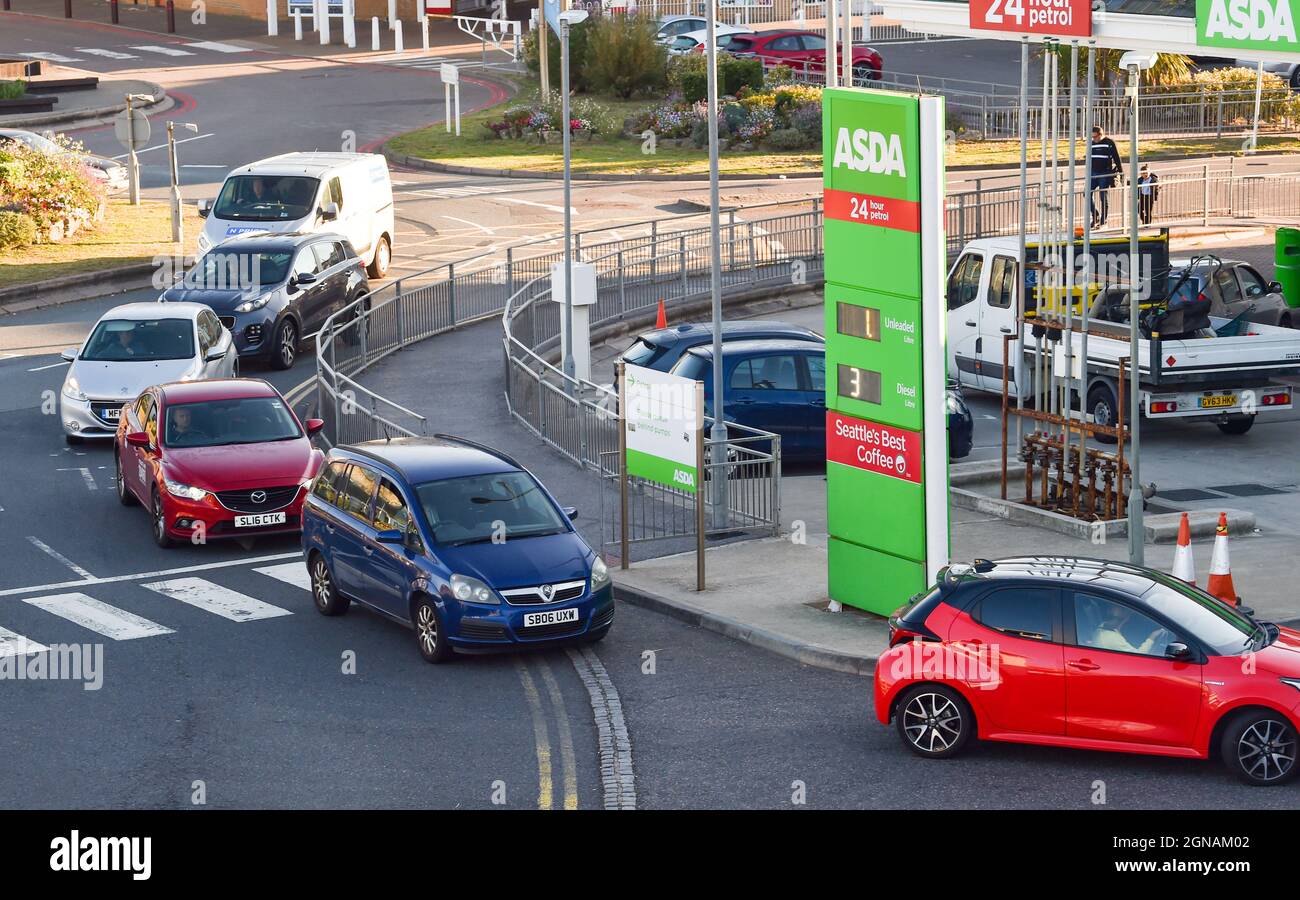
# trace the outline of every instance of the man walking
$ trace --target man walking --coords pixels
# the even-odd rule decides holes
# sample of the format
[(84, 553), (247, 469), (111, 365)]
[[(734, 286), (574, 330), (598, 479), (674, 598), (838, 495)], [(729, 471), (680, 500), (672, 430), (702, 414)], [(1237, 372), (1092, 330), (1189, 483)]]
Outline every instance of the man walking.
[[(1092, 130), (1092, 140), (1090, 148), (1090, 188), (1089, 199), (1093, 228), (1105, 225), (1108, 213), (1108, 190), (1114, 186), (1116, 177), (1122, 174), (1122, 163), (1114, 141), (1104, 135), (1103, 129), (1099, 126), (1094, 126)], [(1100, 193), (1099, 204), (1093, 198), (1094, 191)]]
[(1157, 175), (1150, 171), (1148, 164), (1142, 164), (1138, 180), (1139, 200), (1139, 216), (1141, 224), (1146, 225), (1151, 224), (1154, 204), (1158, 198), (1159, 187)]

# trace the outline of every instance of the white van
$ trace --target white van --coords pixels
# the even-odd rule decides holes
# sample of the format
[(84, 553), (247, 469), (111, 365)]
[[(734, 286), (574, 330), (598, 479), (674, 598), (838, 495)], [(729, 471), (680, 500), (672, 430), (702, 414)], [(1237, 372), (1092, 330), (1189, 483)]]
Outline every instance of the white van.
[(386, 161), (382, 155), (338, 152), (306, 152), (282, 154), (235, 169), (227, 176), (215, 201), (199, 209), (206, 222), (197, 242), (200, 257), (230, 237), (256, 232), (301, 232), (327, 231), (345, 234), (365, 263), (371, 278), (383, 278), (391, 262), (394, 221), (392, 187)]

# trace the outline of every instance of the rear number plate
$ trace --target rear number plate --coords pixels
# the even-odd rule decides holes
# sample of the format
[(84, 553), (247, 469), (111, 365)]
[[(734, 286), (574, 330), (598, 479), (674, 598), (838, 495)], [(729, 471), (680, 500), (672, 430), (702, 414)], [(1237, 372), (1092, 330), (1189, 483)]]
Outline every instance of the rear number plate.
[(1237, 405), (1237, 395), (1233, 394), (1226, 395), (1204, 396), (1199, 399), (1199, 404), (1201, 408), (1217, 408), (1232, 407)]
[(524, 628), (578, 621), (578, 608), (568, 608), (570, 609), (551, 610), (524, 614)]
[(236, 516), (234, 522), (235, 528), (256, 527), (285, 524), (286, 516), (284, 512)]

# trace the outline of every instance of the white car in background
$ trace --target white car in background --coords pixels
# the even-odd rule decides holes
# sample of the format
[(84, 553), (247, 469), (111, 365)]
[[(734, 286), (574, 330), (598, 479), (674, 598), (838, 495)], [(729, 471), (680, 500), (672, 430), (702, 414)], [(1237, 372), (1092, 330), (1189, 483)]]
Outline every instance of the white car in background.
[[(707, 37), (707, 32), (702, 30), (679, 35), (667, 45), (669, 55), (680, 55), (705, 52)], [(719, 51), (725, 51), (731, 37), (736, 32), (723, 32), (719, 29), (715, 34), (715, 42)]]
[[(707, 20), (704, 16), (684, 15), (664, 16), (658, 29), (658, 39), (661, 44), (671, 45), (676, 37), (697, 32), (705, 32), (707, 28)], [(752, 33), (753, 29), (744, 25), (731, 25), (715, 21), (715, 34), (720, 36), (725, 34), (746, 33)]]
[(140, 302), (115, 307), (101, 317), (82, 346), (63, 351), (62, 358), (71, 363), (60, 394), (59, 417), (68, 443), (74, 444), (88, 438), (113, 438), (122, 408), (151, 386), (164, 383), (236, 377), (237, 356), (232, 336), (209, 307), (194, 303)]

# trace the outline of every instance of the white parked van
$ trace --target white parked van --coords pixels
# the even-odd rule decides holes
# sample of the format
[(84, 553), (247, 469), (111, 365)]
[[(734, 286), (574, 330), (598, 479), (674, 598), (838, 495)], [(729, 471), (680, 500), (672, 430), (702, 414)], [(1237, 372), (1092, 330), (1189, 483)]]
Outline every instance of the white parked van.
[(391, 262), (394, 221), (392, 188), (386, 160), (381, 155), (337, 152), (305, 152), (285, 154), (256, 162), (229, 172), (215, 201), (199, 211), (207, 220), (197, 243), (200, 257), (230, 237), (256, 232), (301, 232), (324, 231), (343, 233), (366, 264), (371, 278), (383, 278)]

